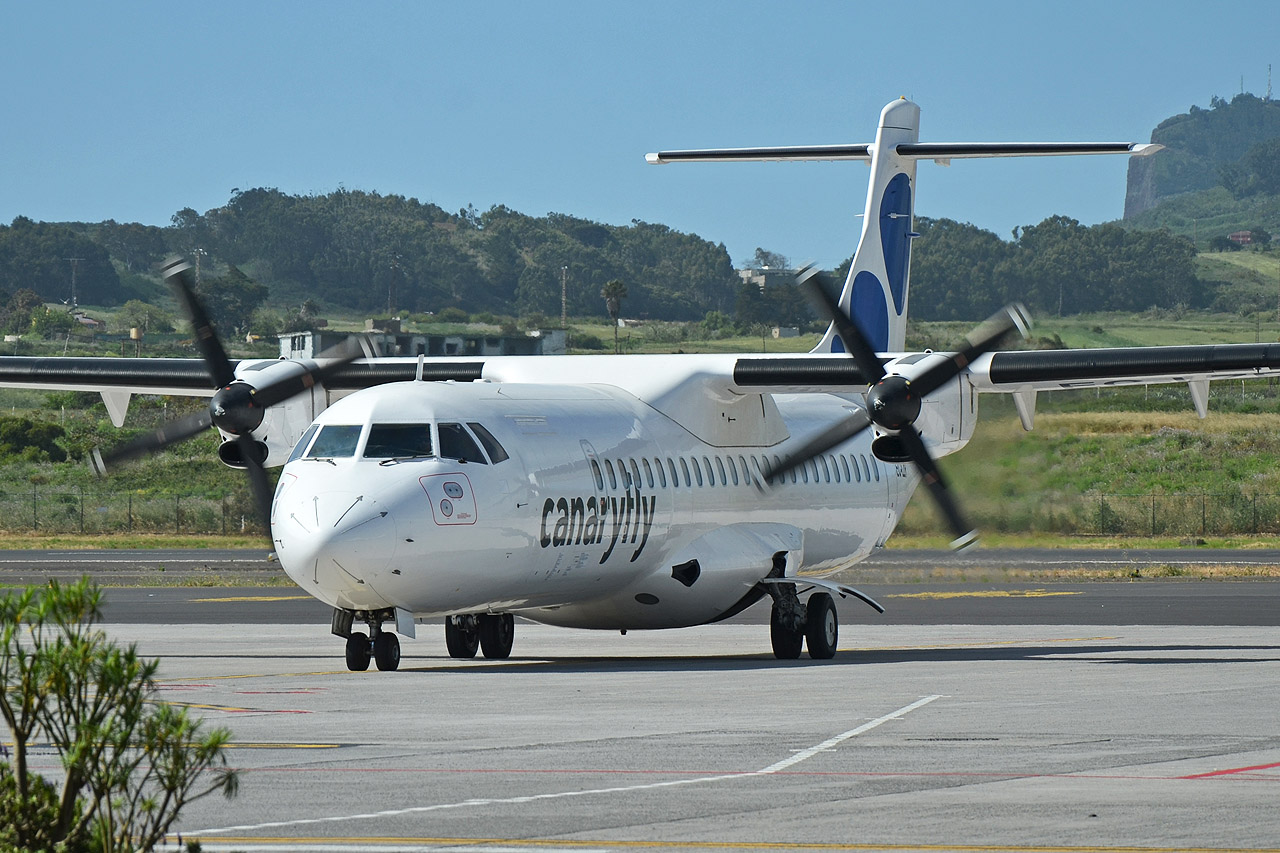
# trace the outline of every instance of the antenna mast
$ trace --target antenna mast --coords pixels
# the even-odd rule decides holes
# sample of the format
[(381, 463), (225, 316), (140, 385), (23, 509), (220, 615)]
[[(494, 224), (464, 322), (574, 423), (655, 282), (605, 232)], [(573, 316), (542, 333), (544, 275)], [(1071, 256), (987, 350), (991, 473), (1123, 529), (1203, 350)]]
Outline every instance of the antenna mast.
[(63, 258), (71, 263), (71, 307), (73, 311), (78, 307), (76, 287), (76, 278), (78, 262), (85, 259), (77, 257)]

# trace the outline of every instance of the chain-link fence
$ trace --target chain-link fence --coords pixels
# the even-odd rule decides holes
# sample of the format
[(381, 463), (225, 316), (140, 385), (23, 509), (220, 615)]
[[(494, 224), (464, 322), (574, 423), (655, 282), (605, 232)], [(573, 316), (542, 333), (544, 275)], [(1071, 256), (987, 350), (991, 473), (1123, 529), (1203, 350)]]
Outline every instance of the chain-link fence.
[(26, 532), (98, 534), (132, 532), (154, 533), (215, 534), (261, 533), (262, 526), (250, 501), (234, 495), (214, 496), (191, 494), (161, 494), (145, 492), (95, 492), (78, 489), (34, 489), (0, 492), (0, 530), (11, 533)]
[[(1040, 502), (1008, 502), (973, 513), (975, 523), (983, 529), (1005, 532), (1040, 532), (1070, 535), (1190, 536), (1264, 534), (1280, 534), (1280, 494), (1195, 494), (1177, 493), (1131, 494), (1088, 493)], [(915, 515), (912, 522), (929, 524), (921, 515)]]

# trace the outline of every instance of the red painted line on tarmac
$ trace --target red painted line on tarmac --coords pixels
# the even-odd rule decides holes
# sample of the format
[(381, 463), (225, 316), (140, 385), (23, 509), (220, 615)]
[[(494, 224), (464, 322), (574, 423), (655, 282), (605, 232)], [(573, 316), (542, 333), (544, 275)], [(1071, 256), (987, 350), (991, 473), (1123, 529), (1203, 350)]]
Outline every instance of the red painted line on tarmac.
[[(371, 773), (409, 774), (538, 775), (657, 776), (677, 777), (690, 776), (699, 777), (714, 773), (750, 775), (748, 771), (724, 770), (711, 771), (703, 770), (632, 770), (579, 768), (573, 769), (437, 768), (401, 768), (345, 767), (339, 770), (329, 767), (240, 767), (238, 772), (258, 774), (267, 773), (290, 774), (323, 773), (363, 774)], [(950, 771), (916, 772), (788, 771), (772, 774), (778, 776), (881, 779), (886, 778), (962, 778), (1007, 780), (1044, 779), (1112, 780), (1161, 782), (1200, 778), (1200, 776), (1159, 776), (1108, 774)], [(1258, 768), (1240, 768), (1239, 771), (1221, 771), (1218, 773), (1241, 772)], [(1263, 765), (1274, 768), (1279, 765)]]
[(1280, 768), (1280, 762), (1221, 770), (1198, 774), (1176, 777), (1180, 779), (1199, 779), (1216, 777), (1244, 773), (1252, 771)]

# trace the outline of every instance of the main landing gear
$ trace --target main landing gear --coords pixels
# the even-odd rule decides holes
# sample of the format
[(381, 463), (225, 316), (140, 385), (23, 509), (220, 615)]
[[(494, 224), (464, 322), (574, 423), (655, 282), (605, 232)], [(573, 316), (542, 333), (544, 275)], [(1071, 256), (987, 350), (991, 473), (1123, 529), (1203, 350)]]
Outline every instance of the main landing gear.
[(815, 592), (809, 597), (807, 605), (801, 604), (794, 584), (769, 584), (768, 589), (773, 598), (770, 622), (772, 646), (777, 659), (798, 659), (805, 644), (812, 659), (829, 659), (834, 657), (838, 642), (838, 620), (833, 599), (826, 592)]
[[(372, 659), (379, 671), (393, 671), (398, 669), (401, 657), (400, 643), (395, 633), (382, 630), (382, 622), (388, 619), (394, 619), (394, 615), (383, 612), (362, 612), (358, 614), (349, 610), (335, 609), (332, 624), (332, 633), (346, 638), (345, 657), (348, 670), (366, 672)], [(368, 625), (369, 633), (351, 630), (357, 615)]]
[(509, 614), (469, 614), (445, 618), (445, 637), (447, 649), (451, 657), (461, 659), (473, 659), (480, 650), (486, 659), (505, 659), (510, 656), (514, 639), (514, 617)]

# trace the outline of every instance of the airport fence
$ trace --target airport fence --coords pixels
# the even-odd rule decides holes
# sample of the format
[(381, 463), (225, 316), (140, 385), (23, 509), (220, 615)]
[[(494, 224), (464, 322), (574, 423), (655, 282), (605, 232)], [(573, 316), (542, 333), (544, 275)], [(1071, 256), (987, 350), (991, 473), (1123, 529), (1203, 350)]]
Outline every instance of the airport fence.
[(211, 496), (204, 494), (151, 493), (146, 491), (102, 492), (79, 489), (32, 489), (0, 492), (0, 530), (12, 533), (26, 532), (92, 534), (122, 533), (126, 532), (219, 535), (263, 532), (252, 502), (238, 495)]
[(1069, 535), (1188, 536), (1280, 534), (1280, 495), (1235, 493), (1226, 494), (1178, 493), (1133, 494), (1088, 493), (1075, 496), (1057, 497), (1050, 503), (1004, 503), (973, 514), (979, 528), (1008, 532), (1045, 532)]
[[(971, 513), (979, 529), (1003, 532), (1046, 532), (1067, 535), (1190, 536), (1280, 534), (1280, 494), (1131, 494), (1089, 493), (1042, 503), (1003, 501)], [(112, 492), (34, 487), (0, 492), (0, 531), (12, 533), (33, 532), (89, 535), (126, 532), (219, 535), (263, 532), (251, 499), (240, 494), (223, 495), (159, 493), (144, 491)], [(899, 529), (911, 532), (925, 532), (916, 525), (934, 526), (937, 514), (929, 511), (917, 514)], [(928, 499), (917, 499), (914, 503), (926, 504)]]

